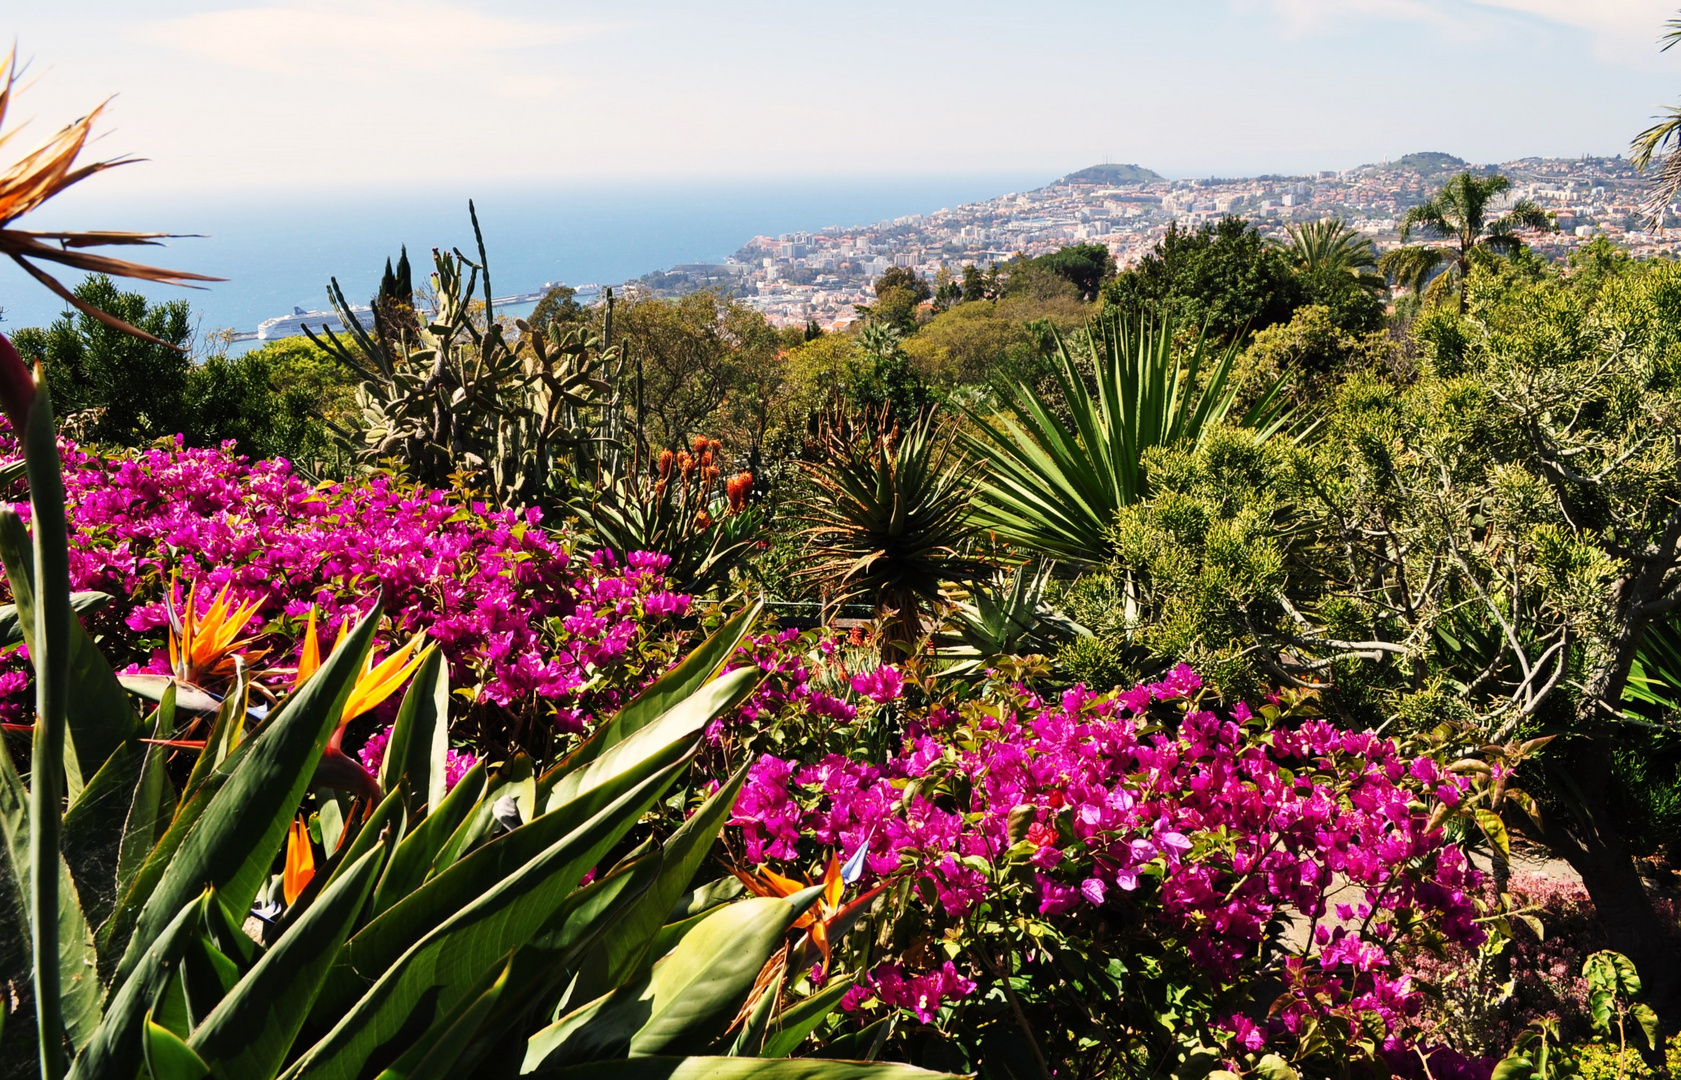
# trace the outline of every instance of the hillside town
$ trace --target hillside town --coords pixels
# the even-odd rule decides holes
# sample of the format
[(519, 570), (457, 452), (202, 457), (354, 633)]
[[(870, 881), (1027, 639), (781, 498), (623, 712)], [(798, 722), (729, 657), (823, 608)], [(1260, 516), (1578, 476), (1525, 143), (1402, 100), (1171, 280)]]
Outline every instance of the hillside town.
[(855, 307), (873, 300), (871, 283), (890, 267), (909, 267), (931, 280), (973, 264), (984, 268), (1022, 254), (1039, 255), (1076, 242), (1106, 244), (1122, 269), (1135, 263), (1159, 241), (1171, 223), (1193, 228), (1232, 213), (1252, 220), (1263, 233), (1281, 238), (1292, 224), (1339, 217), (1371, 237), (1380, 251), (1400, 245), (1399, 219), (1456, 172), (1501, 173), (1513, 181), (1512, 199), (1531, 199), (1554, 217), (1557, 232), (1532, 236), (1533, 247), (1548, 258), (1560, 258), (1597, 236), (1606, 236), (1636, 256), (1674, 255), (1681, 247), (1681, 214), (1671, 206), (1657, 223), (1646, 212), (1646, 179), (1624, 158), (1525, 159), (1479, 168), (1445, 154), (1421, 153), (1386, 163), (1315, 175), (1172, 180), (1133, 165), (1101, 165), (1078, 171), (1040, 189), (862, 226), (833, 226), (817, 232), (755, 237), (723, 263), (681, 265), (645, 276), (634, 286), (659, 295), (676, 295), (704, 288), (719, 288), (746, 301), (779, 326), (812, 322), (830, 330), (856, 320)]

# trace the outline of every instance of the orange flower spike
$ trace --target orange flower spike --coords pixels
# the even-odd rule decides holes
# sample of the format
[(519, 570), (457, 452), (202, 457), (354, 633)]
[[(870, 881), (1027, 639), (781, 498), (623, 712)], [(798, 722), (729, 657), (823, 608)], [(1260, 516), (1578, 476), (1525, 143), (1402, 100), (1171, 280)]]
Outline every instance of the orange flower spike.
[(312, 845), (307, 824), (302, 818), (294, 818), (289, 831), (283, 878), (283, 895), (288, 907), (294, 903), (314, 877), (315, 871)]
[(230, 657), (251, 643), (251, 639), (239, 637), (261, 606), (261, 600), (253, 600), (242, 606), (230, 605), (228, 598), (229, 587), (225, 585), (207, 610), (200, 613), (198, 590), (196, 583), (188, 593), (178, 642), (172, 626), (170, 638), (170, 655), (173, 668), (178, 678), (195, 683), (203, 682), (210, 676), (231, 676)]
[(820, 901), (828, 914), (838, 909), (845, 886), (842, 876), (842, 868), (837, 856), (832, 855), (825, 874), (824, 891)]
[(310, 610), (299, 659), (297, 672), (294, 682), (294, 689), (301, 687), (320, 667), (321, 659), (319, 640), (317, 634), (317, 610), (312, 606)]
[(403, 685), (424, 658), (424, 654), (417, 654), (425, 635), (418, 634), (407, 643), (396, 649), (376, 665), (370, 656), (347, 700), (330, 746), (338, 748), (345, 727), (350, 721), (377, 707)]

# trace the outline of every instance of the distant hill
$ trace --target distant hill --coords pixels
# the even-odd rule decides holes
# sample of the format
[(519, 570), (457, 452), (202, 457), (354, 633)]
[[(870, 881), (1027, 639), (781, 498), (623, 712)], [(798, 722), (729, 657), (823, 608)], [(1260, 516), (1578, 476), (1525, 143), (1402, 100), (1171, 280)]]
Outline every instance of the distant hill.
[(1453, 155), (1439, 152), (1420, 152), (1406, 155), (1379, 167), (1390, 172), (1408, 170), (1426, 174), (1449, 171), (1470, 169), (1469, 163)]
[(1106, 164), (1089, 167), (1067, 175), (1056, 183), (1063, 184), (1139, 184), (1164, 180), (1162, 176), (1151, 170), (1132, 164)]

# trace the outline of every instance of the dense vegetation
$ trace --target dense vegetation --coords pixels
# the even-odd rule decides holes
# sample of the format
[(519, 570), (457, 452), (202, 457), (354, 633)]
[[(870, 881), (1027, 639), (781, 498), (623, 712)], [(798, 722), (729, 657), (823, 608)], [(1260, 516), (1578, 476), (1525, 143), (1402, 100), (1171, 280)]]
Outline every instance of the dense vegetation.
[[(350, 331), (227, 356), (194, 341), (185, 305), (152, 306), (97, 275), (69, 294), (77, 313), (0, 343), (0, 402), (6, 414), (0, 549), (11, 604), (0, 611), (0, 980), (0, 1074), (127, 1078), (520, 1076), (908, 1080), (923, 1069), (1006, 1078), (1562, 1077), (1658, 1068), (1681, 1023), (1681, 954), (1668, 875), (1681, 840), (1681, 459), (1681, 266), (1633, 261), (1602, 242), (1551, 266), (1524, 245), (1547, 221), (1467, 172), (1407, 219), (1439, 243), (1385, 254), (1342, 222), (1305, 223), (1276, 244), (1239, 218), (1169, 234), (1138, 266), (1121, 269), (1095, 244), (939, 276), (889, 270), (849, 330), (779, 329), (726, 296), (619, 297), (592, 308), (557, 290), (525, 321), (489, 308), (486, 251), (436, 253), (429, 289), (416, 290), (406, 252), (386, 272), (366, 325), (332, 286)], [(1525, 850), (1566, 860), (1582, 893), (1515, 865)]]

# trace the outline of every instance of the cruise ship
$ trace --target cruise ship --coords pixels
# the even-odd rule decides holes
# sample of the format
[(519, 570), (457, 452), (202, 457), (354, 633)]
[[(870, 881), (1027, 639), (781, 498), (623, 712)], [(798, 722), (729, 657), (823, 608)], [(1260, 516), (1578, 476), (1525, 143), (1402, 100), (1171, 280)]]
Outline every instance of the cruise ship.
[[(305, 325), (319, 335), (324, 328), (343, 334), (346, 329), (336, 312), (304, 309), (295, 306), (291, 314), (271, 318), (261, 322), (255, 331), (237, 332), (232, 337), (232, 341), (270, 341), (303, 334)], [(493, 298), (493, 303), (498, 309), (536, 303), (552, 289), (563, 282), (546, 282), (539, 290)], [(371, 306), (350, 307), (351, 314), (370, 332), (374, 326)], [(590, 303), (601, 293), (601, 285), (584, 285), (576, 291), (579, 303)]]

